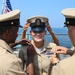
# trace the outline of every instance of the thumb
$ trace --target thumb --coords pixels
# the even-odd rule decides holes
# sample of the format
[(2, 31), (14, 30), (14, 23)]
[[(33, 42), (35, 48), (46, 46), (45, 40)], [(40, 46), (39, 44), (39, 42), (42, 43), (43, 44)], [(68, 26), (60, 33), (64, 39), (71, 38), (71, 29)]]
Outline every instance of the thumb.
[(53, 56), (54, 57), (56, 58), (56, 53), (54, 53)]

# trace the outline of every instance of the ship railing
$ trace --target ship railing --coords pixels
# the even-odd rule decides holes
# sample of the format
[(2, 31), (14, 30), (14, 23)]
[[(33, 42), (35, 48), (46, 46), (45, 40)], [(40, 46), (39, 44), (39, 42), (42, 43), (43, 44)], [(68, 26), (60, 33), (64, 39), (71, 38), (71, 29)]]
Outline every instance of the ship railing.
[[(61, 34), (57, 33), (56, 35), (58, 39), (61, 46), (64, 46), (70, 48), (72, 44), (71, 44), (68, 34)], [(46, 34), (45, 39), (45, 40), (49, 42), (53, 42), (52, 36), (50, 34)], [(26, 34), (26, 38), (30, 40), (32, 40), (32, 36), (30, 34)], [(21, 34), (18, 34), (17, 40), (21, 39)]]
[[(66, 46), (64, 47), (70, 48), (72, 45), (68, 36), (68, 34), (56, 34), (57, 37), (61, 46)], [(46, 34), (45, 38), (48, 42), (52, 41), (51, 42), (53, 41), (51, 35), (50, 34)], [(14, 53), (17, 54), (18, 54), (18, 53), (20, 49), (20, 46), (22, 45), (19, 45), (14, 48)], [(62, 59), (67, 58), (65, 57), (69, 57), (70, 56), (61, 54), (60, 57)], [(27, 37), (30, 41), (32, 38), (30, 34), (26, 34), (26, 39)], [(17, 40), (21, 39), (21, 34), (18, 34), (18, 36)]]

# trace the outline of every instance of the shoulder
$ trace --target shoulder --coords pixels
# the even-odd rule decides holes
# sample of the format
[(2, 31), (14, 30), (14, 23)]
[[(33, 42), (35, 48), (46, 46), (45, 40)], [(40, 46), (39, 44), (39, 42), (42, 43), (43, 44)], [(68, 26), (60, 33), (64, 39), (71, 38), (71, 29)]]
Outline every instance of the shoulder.
[(10, 68), (15, 67), (13, 68), (18, 68), (22, 66), (22, 62), (21, 59), (18, 58), (13, 54), (5, 52), (4, 54), (0, 54), (0, 65), (4, 71), (4, 68), (7, 72)]
[(56, 49), (57, 45), (54, 43), (45, 41), (44, 44), (45, 49), (46, 47), (46, 51), (47, 49), (51, 51), (56, 51)]
[(48, 42), (45, 40), (44, 39), (44, 43), (51, 45), (56, 45), (56, 44), (52, 42)]
[(75, 65), (74, 67), (75, 63), (75, 55), (72, 56), (62, 60), (55, 66), (53, 66), (53, 71), (52, 69), (53, 74), (60, 75), (74, 75), (75, 73)]
[(58, 46), (54, 43), (50, 42), (49, 45), (52, 46)]
[(69, 68), (70, 66), (75, 65), (75, 53), (74, 55), (65, 59), (61, 60), (59, 64), (61, 65), (59, 66), (62, 66), (64, 68)]
[(69, 49), (74, 50), (75, 50), (75, 47), (73, 46)]
[(58, 46), (54, 43), (45, 41), (45, 45), (47, 45), (49, 47), (54, 47)]

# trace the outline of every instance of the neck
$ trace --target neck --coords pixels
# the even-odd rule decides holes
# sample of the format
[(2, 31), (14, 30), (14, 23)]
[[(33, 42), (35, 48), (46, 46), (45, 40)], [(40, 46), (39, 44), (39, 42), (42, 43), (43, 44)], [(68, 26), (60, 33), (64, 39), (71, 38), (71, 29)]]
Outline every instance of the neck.
[(39, 48), (43, 47), (44, 41), (45, 40), (38, 42), (34, 41), (35, 46), (38, 48)]
[(0, 39), (3, 40), (8, 44), (9, 44), (9, 41), (5, 38), (1, 36), (0, 35)]

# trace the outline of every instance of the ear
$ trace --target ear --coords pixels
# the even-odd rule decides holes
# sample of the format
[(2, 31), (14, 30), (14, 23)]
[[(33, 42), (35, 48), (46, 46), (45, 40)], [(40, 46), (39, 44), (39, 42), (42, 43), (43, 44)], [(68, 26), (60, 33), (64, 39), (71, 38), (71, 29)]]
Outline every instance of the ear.
[(12, 30), (8, 29), (6, 31), (7, 36), (11, 36), (11, 31)]
[(73, 26), (74, 32), (75, 30), (75, 26)]

